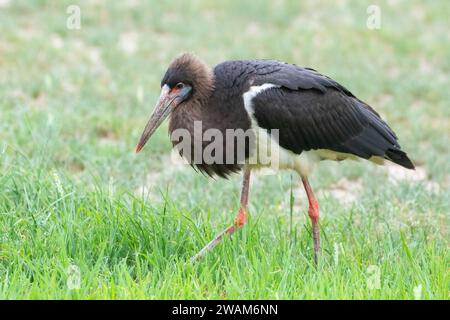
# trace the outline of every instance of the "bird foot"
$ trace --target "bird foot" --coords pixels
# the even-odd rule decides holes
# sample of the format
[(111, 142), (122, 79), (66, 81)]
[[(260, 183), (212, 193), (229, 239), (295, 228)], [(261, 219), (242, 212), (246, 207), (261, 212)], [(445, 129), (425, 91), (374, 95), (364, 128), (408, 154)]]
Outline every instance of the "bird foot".
[(193, 263), (210, 251), (220, 243), (225, 235), (230, 235), (234, 233), (237, 229), (242, 227), (248, 222), (248, 217), (247, 210), (241, 207), (238, 212), (238, 215), (235, 217), (233, 225), (230, 226), (220, 233), (211, 241), (204, 247), (195, 255), (189, 260)]
[(204, 247), (195, 255), (191, 257), (190, 262), (193, 263), (217, 246), (222, 240), (224, 236), (228, 234), (230, 235), (235, 232), (237, 226), (233, 225), (231, 226), (230, 226), (220, 233), (211, 241)]

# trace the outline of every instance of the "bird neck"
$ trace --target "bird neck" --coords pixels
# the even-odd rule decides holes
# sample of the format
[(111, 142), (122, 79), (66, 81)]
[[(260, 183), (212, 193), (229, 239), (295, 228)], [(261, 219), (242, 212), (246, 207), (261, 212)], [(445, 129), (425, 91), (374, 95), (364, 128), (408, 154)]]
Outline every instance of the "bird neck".
[(204, 64), (199, 63), (194, 80), (193, 87), (194, 92), (190, 100), (192, 105), (197, 106), (203, 107), (207, 105), (210, 98), (215, 88), (215, 78), (213, 72), (210, 67)]

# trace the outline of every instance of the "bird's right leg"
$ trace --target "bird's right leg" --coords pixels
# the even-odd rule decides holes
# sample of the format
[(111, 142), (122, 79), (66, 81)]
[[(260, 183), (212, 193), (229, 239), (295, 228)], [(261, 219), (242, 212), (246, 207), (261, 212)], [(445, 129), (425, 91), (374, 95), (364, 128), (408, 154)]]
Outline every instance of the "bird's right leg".
[(309, 205), (308, 213), (311, 220), (312, 226), (312, 230), (314, 250), (314, 260), (317, 266), (318, 260), (318, 256), (320, 248), (320, 243), (319, 220), (319, 206), (308, 180), (306, 176), (301, 177), (308, 199)]
[(245, 168), (243, 179), (242, 189), (241, 194), (240, 207), (237, 215), (234, 220), (234, 223), (219, 234), (210, 242), (195, 255), (191, 258), (191, 262), (194, 262), (211, 250), (220, 243), (225, 235), (230, 235), (234, 233), (238, 229), (242, 227), (247, 223), (248, 217), (247, 206), (248, 208), (248, 198), (250, 179), (250, 168)]

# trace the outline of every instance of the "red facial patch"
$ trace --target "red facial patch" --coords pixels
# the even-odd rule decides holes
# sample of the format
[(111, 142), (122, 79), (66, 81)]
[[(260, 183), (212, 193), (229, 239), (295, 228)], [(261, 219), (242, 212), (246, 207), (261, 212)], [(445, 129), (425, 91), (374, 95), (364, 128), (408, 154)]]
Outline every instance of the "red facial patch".
[(170, 90), (170, 94), (173, 94), (171, 95), (178, 93), (178, 92), (180, 89), (176, 87), (175, 87)]

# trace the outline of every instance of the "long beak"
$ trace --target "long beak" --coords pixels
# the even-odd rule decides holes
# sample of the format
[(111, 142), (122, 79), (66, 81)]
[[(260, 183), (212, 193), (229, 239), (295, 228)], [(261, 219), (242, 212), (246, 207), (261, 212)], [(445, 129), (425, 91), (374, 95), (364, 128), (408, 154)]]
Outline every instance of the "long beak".
[(143, 132), (139, 142), (136, 147), (136, 153), (138, 153), (144, 146), (151, 136), (161, 124), (165, 120), (172, 110), (171, 105), (175, 98), (175, 97), (171, 98), (169, 94), (170, 88), (166, 85), (164, 85), (161, 90), (161, 93), (157, 104)]

